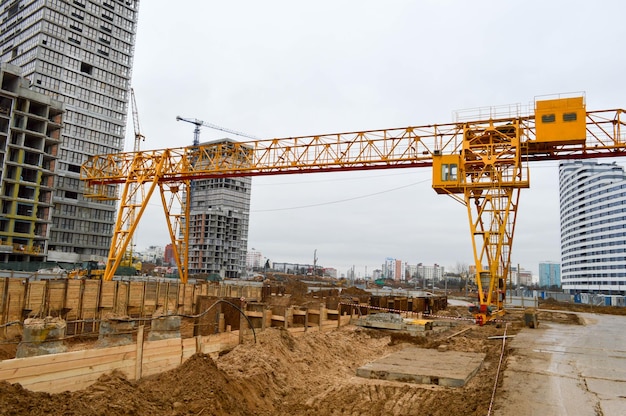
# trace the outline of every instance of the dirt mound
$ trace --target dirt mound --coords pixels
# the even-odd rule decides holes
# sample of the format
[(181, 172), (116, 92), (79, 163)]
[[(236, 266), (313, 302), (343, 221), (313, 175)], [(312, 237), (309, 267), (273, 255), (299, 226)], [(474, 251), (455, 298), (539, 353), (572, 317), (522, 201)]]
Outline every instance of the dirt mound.
[(614, 306), (596, 305), (565, 302), (560, 302), (552, 298), (549, 298), (544, 300), (540, 300), (539, 305), (539, 309), (549, 309), (563, 311), (581, 312), (602, 314), (615, 315), (626, 315), (626, 307)]
[(455, 414), (484, 415), (487, 411), (502, 341), (488, 340), (488, 336), (502, 334), (504, 329), (493, 326), (475, 327), (459, 334), (459, 327), (412, 342), (432, 349), (444, 344), (451, 350), (486, 352), (487, 358), (482, 369), (465, 387), (456, 389), (363, 379), (354, 376), (358, 367), (406, 346), (408, 340), (397, 337), (392, 343), (390, 333), (348, 326), (331, 332), (310, 332), (294, 337), (285, 329), (271, 328), (258, 334), (257, 343), (251, 342), (238, 346), (215, 361), (206, 355), (196, 354), (177, 369), (134, 382), (115, 372), (102, 377), (92, 386), (82, 391), (52, 395), (27, 391), (16, 385), (0, 383), (0, 415), (45, 415), (49, 414), (80, 415), (251, 415), (256, 416), (283, 415), (352, 415), (356, 414), (387, 415), (421, 414), (437, 416)]

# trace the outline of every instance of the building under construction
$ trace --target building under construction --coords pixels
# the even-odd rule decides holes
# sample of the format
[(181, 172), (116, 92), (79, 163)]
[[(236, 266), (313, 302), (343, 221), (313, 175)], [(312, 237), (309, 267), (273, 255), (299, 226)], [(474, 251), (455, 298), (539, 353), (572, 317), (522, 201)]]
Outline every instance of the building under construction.
[(58, 145), (58, 156), (47, 202), (53, 211), (42, 253), (47, 261), (72, 262), (106, 259), (111, 243), (111, 235), (115, 219), (116, 205), (113, 201), (84, 199), (84, 187), (79, 178), (80, 167), (91, 155), (115, 153), (123, 150), (139, 1), (135, 0), (113, 1), (18, 1), (3, 1), (0, 10), (0, 60), (21, 67), (22, 75), (31, 82), (31, 89), (64, 103), (63, 127)]
[[(208, 277), (233, 278), (241, 277), (245, 271), (249, 218), (251, 187), (251, 177), (220, 177), (193, 181), (190, 188), (191, 192), (189, 216), (189, 274), (194, 275), (207, 275)], [(229, 143), (228, 138), (218, 142)]]
[(52, 199), (54, 180), (54, 172), (61, 139), (60, 135), (63, 109), (62, 103), (42, 94), (29, 89), (29, 81), (22, 77), (20, 68), (3, 62), (0, 66), (0, 262), (42, 261), (49, 237), (52, 209)]

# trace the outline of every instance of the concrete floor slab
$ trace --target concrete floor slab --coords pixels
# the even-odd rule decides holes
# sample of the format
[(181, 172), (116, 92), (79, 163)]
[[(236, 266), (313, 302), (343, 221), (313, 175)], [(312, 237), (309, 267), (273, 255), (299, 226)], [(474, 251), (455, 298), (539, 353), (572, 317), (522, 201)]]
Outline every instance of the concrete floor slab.
[(365, 365), (357, 369), (357, 376), (367, 378), (423, 384), (433, 384), (452, 387), (459, 387), (464, 385), (480, 368), (485, 357), (484, 353), (475, 353), (451, 351), (441, 351), (416, 347), (408, 347), (402, 350)]

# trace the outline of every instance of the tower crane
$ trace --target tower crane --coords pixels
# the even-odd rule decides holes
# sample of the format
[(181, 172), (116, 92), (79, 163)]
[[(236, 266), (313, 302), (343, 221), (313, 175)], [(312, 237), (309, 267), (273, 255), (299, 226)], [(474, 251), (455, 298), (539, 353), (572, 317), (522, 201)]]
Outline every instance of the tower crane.
[[(129, 205), (127, 191), (133, 183), (150, 183), (147, 197), (129, 229), (134, 230), (153, 190), (160, 187), (164, 209), (168, 215), (164, 191), (167, 185), (171, 193), (180, 193), (190, 180), (209, 178), (418, 167), (432, 168), (432, 187), (437, 193), (450, 196), (465, 206), (468, 214), (478, 289), (478, 304), (474, 311), (475, 320), (481, 324), (503, 314), (507, 280), (510, 274), (511, 252), (520, 190), (529, 187), (529, 162), (550, 160), (594, 158), (626, 156), (626, 111), (622, 109), (587, 111), (583, 96), (537, 100), (530, 114), (492, 115), (472, 120), (441, 124), (329, 134), (237, 142), (222, 142), (179, 148), (92, 156), (81, 168), (81, 178), (86, 181), (86, 195), (104, 200), (118, 197), (109, 193), (112, 185), (121, 184), (123, 189), (120, 206)], [(129, 236), (122, 231), (125, 224), (118, 215), (104, 278), (110, 281), (129, 240)], [(176, 253), (181, 282), (187, 282), (186, 256)], [(185, 247), (188, 234), (181, 237)], [(173, 243), (176, 236), (170, 233)]]
[(210, 123), (205, 122), (201, 120), (196, 119), (184, 118), (178, 115), (176, 118), (177, 121), (182, 121), (190, 123), (195, 125), (194, 132), (193, 146), (199, 146), (200, 131), (200, 127), (203, 126), (211, 128), (217, 130), (247, 138), (254, 140), (261, 140), (260, 138), (241, 132), (229, 129)]
[[(128, 256), (128, 266), (132, 267), (133, 263), (134, 232), (129, 229), (136, 221), (136, 209), (138, 208), (137, 201), (137, 193), (141, 191), (143, 186), (136, 182), (129, 187), (129, 189), (131, 202), (129, 212), (130, 218), (127, 225), (126, 232), (129, 233), (130, 239), (130, 248)], [(140, 152), (141, 142), (145, 141), (145, 137), (141, 132), (134, 88), (131, 87), (130, 92), (131, 109), (134, 133), (134, 139), (133, 152), (136, 153)]]
[(132, 115), (133, 119), (134, 135), (134, 152), (140, 152), (140, 145), (142, 141), (145, 141), (145, 136), (141, 135), (140, 128), (139, 117), (134, 90), (131, 86), (130, 92), (131, 102)]

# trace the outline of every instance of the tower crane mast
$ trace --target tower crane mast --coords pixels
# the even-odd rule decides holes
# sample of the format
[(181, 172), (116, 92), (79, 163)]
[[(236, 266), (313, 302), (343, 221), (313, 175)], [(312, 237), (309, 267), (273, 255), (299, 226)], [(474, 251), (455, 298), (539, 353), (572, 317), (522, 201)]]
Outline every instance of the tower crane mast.
[(130, 90), (131, 104), (133, 121), (134, 133), (134, 152), (140, 152), (140, 145), (142, 141), (145, 141), (145, 136), (141, 135), (140, 127), (138, 111), (134, 90), (132, 87)]
[[(150, 183), (149, 189), (136, 218), (129, 228), (133, 232), (152, 191), (159, 185), (164, 208), (168, 212), (165, 195), (166, 186), (173, 195), (181, 192), (181, 185), (193, 180), (208, 178), (417, 167), (430, 167), (432, 171), (432, 187), (437, 193), (447, 195), (464, 205), (468, 214), (478, 289), (478, 304), (474, 311), (475, 320), (481, 324), (503, 314), (507, 280), (511, 271), (511, 253), (520, 190), (529, 187), (529, 162), (548, 160), (614, 157), (626, 156), (626, 111), (622, 109), (587, 111), (583, 97), (559, 98), (537, 101), (532, 113), (498, 116), (441, 124), (240, 142), (219, 142), (180, 148), (92, 156), (81, 168), (81, 178), (86, 181), (86, 196), (101, 199), (116, 199), (109, 192), (113, 185), (122, 183), (121, 207), (128, 201), (128, 191), (134, 183)], [(130, 237), (123, 233), (125, 218), (118, 217), (104, 279), (110, 280)], [(181, 281), (187, 282), (186, 258), (184, 253), (176, 253)]]
[[(132, 268), (133, 262), (133, 250), (135, 246), (134, 230), (131, 230), (132, 225), (136, 223), (136, 210), (142, 206), (137, 204), (137, 194), (143, 192), (143, 185), (135, 182), (130, 185), (128, 190), (130, 194), (130, 205), (127, 206), (127, 215), (129, 215), (129, 221), (127, 221), (126, 231), (130, 238), (130, 248), (128, 256), (128, 266)], [(140, 152), (141, 142), (145, 140), (145, 136), (141, 132), (134, 88), (131, 87), (130, 92), (131, 107), (134, 133), (134, 140), (133, 149), (134, 153)], [(121, 207), (117, 214), (125, 212)], [(111, 251), (108, 256), (111, 257)]]

